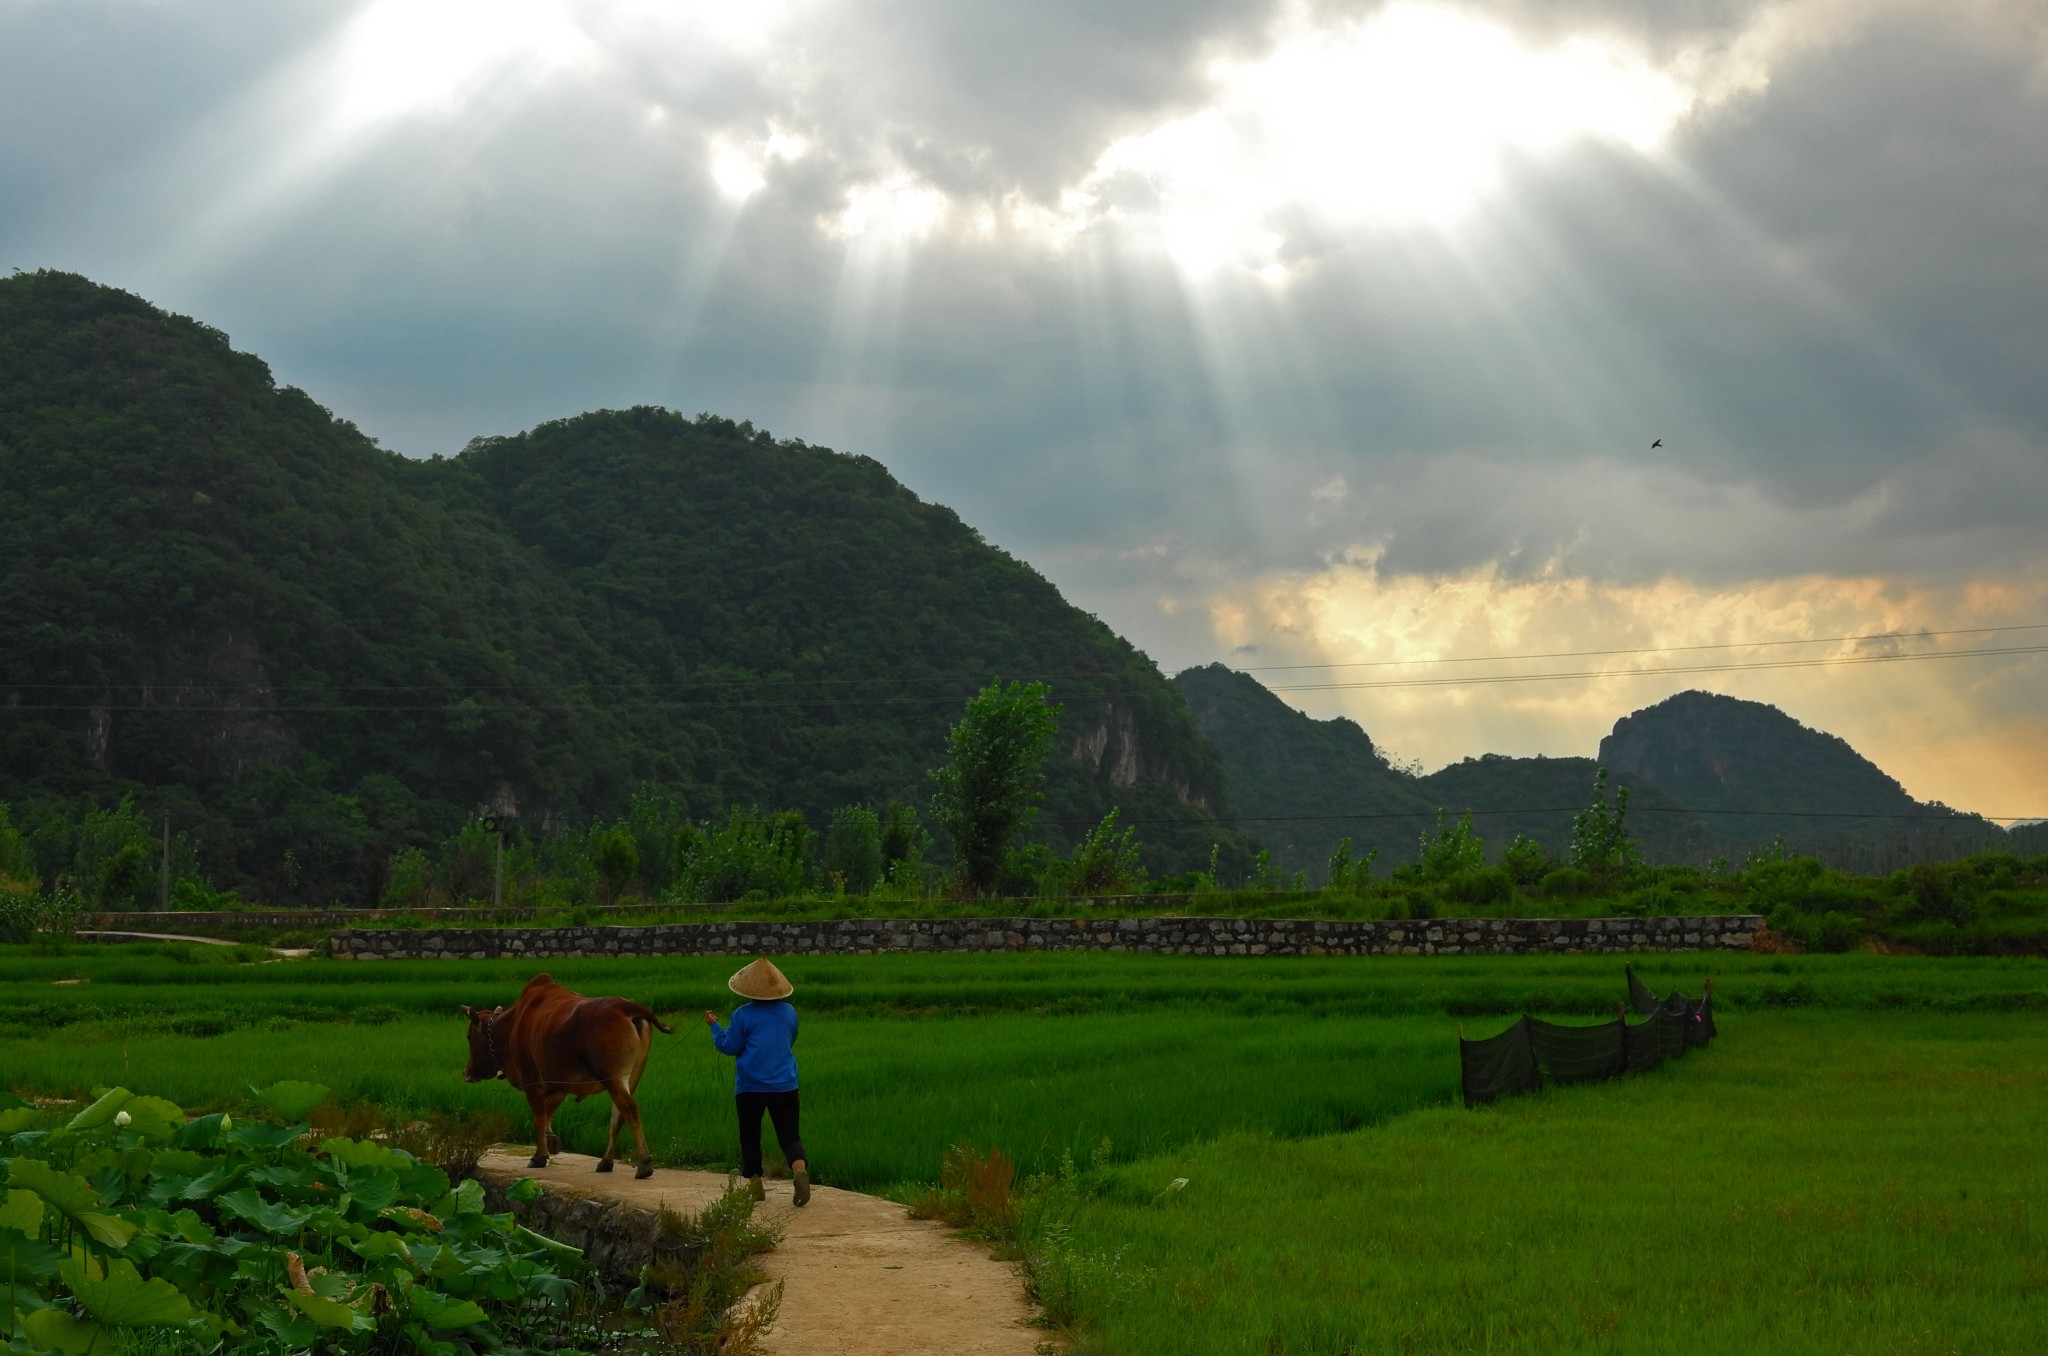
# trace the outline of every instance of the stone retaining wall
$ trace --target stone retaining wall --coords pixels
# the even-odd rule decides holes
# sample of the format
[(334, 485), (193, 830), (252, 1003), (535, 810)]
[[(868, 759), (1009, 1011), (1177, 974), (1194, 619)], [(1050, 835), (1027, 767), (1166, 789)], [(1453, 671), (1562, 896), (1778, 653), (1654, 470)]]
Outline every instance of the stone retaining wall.
[[(448, 908), (305, 909), (201, 911), (93, 911), (79, 914), (77, 926), (85, 929), (175, 933), (199, 933), (269, 929), (297, 930), (318, 927), (341, 927), (393, 919), (488, 923), (521, 921), (539, 916), (537, 909), (512, 906), (499, 909), (480, 905)], [(666, 903), (591, 907), (589, 913), (606, 918), (627, 918), (661, 912), (714, 912), (726, 906), (713, 904)]]
[[(481, 1167), (475, 1174), (484, 1187), (486, 1209), (494, 1213), (511, 1212), (521, 1224), (552, 1239), (581, 1249), (586, 1263), (606, 1282), (622, 1289), (636, 1284), (645, 1265), (672, 1256), (685, 1262), (694, 1261), (685, 1245), (664, 1235), (657, 1212), (630, 1206), (597, 1195), (571, 1192), (544, 1185), (541, 1194), (526, 1202), (513, 1202), (506, 1192), (520, 1177)], [(629, 1158), (623, 1167), (629, 1174), (633, 1166)]]
[(724, 921), (693, 924), (543, 928), (350, 929), (332, 934), (330, 951), (338, 958), (445, 959), (540, 958), (587, 956), (867, 954), (885, 952), (965, 952), (1075, 950), (1185, 955), (1424, 955), (1679, 951), (1747, 949), (1764, 921), (1757, 914), (1646, 918), (1367, 920), (1291, 920), (1206, 917), (871, 919), (799, 921)]

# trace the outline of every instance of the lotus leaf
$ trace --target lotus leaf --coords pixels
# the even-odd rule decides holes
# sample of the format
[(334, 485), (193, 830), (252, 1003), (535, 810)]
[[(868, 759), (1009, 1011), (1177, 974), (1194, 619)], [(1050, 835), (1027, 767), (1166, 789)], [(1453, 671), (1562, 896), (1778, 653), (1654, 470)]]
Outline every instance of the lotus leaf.
[(265, 1200), (254, 1187), (245, 1187), (219, 1197), (216, 1203), (224, 1209), (273, 1235), (295, 1235), (304, 1229), (312, 1212), (306, 1209)]
[(371, 1141), (360, 1141), (342, 1137), (335, 1137), (322, 1140), (321, 1148), (328, 1156), (350, 1168), (380, 1168), (402, 1169), (414, 1163), (412, 1156)]
[(43, 1213), (43, 1201), (39, 1195), (27, 1189), (9, 1189), (0, 1200), (0, 1228), (15, 1230), (31, 1238), (38, 1237)]
[(473, 1301), (453, 1299), (420, 1286), (416, 1286), (406, 1293), (406, 1307), (409, 1313), (434, 1328), (451, 1329), (470, 1326), (488, 1321), (488, 1314)]
[(229, 1118), (226, 1113), (216, 1113), (194, 1119), (177, 1130), (172, 1139), (173, 1145), (180, 1149), (208, 1149), (221, 1147), (227, 1132)]
[(73, 1217), (79, 1226), (87, 1230), (94, 1239), (107, 1247), (118, 1251), (127, 1247), (139, 1229), (137, 1225), (125, 1219), (101, 1212), (87, 1211)]
[(58, 1171), (42, 1160), (16, 1157), (9, 1166), (8, 1184), (12, 1187), (32, 1190), (60, 1213), (74, 1218), (99, 1202), (90, 1183), (78, 1175)]
[(368, 1331), (375, 1326), (371, 1318), (345, 1303), (318, 1295), (310, 1295), (295, 1291), (286, 1291), (283, 1297), (293, 1307), (319, 1327), (354, 1332)]
[(71, 1260), (60, 1265), (59, 1275), (75, 1297), (101, 1323), (118, 1326), (182, 1325), (198, 1317), (189, 1300), (167, 1281), (160, 1278), (143, 1278), (133, 1263), (124, 1259), (113, 1259), (103, 1275), (94, 1275), (99, 1269)]
[(235, 1126), (225, 1134), (227, 1142), (234, 1146), (269, 1151), (283, 1148), (305, 1134), (309, 1127), (306, 1123), (302, 1122), (287, 1126), (261, 1123), (246, 1123)]
[[(59, 1309), (43, 1309), (27, 1315), (22, 1319), (21, 1326), (38, 1350), (57, 1350), (72, 1356), (85, 1356), (105, 1335), (98, 1324), (79, 1319)], [(104, 1341), (102, 1349), (108, 1351), (113, 1349), (112, 1341)]]
[(84, 1133), (110, 1124), (127, 1103), (133, 1099), (134, 1094), (127, 1089), (116, 1088), (106, 1092), (90, 1105), (73, 1116), (63, 1129), (73, 1133)]

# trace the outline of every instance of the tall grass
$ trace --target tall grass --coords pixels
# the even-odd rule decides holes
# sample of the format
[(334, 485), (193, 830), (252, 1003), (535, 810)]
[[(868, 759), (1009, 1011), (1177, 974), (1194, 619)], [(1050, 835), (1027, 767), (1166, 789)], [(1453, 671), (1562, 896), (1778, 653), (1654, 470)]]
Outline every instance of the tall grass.
[(2013, 1352), (2041, 1350), (2048, 1326), (2039, 1304), (2048, 1272), (2048, 1172), (2039, 1150), (2048, 1115), (2048, 1016), (1804, 1013), (1745, 1016), (1708, 1054), (1633, 1080), (1546, 1092), (1479, 1111), (1428, 1109), (1368, 1133), (1295, 1141), (1244, 1133), (1097, 1173), (1074, 1201), (1052, 1263), (1079, 1290), (1075, 1302), (1090, 1321), (1082, 1351), (1200, 1356), (1272, 1351), (1304, 1356), (1361, 1352)]

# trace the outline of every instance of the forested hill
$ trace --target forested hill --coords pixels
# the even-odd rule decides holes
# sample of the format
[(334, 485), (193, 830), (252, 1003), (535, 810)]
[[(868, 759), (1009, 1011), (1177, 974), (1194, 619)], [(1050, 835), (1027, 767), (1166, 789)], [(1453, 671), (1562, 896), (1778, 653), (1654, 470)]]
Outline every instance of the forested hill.
[(1839, 737), (1807, 726), (1772, 705), (1690, 690), (1622, 718), (1600, 745), (1599, 760), (1648, 782), (1693, 809), (1712, 812), (1717, 836), (1745, 849), (1783, 835), (1790, 842), (1815, 842), (1876, 834), (1907, 835), (1981, 831), (1983, 821), (1915, 800), (1899, 783)]
[(817, 822), (839, 803), (918, 799), (964, 698), (986, 680), (1049, 677), (1067, 708), (1045, 816), (1054, 838), (1120, 804), (1170, 846), (1155, 868), (1204, 861), (1226, 809), (1220, 760), (1176, 692), (1142, 655), (942, 508), (920, 502), (873, 461), (773, 439), (747, 425), (649, 410), (587, 415), (422, 465), (386, 452), (208, 327), (76, 276), (45, 272), (0, 279), (0, 699), (0, 795), (21, 819), (57, 798), (167, 808), (217, 880), (261, 883), (267, 895), (342, 894), (399, 846), (436, 840), (488, 803), (540, 826), (618, 813), (641, 783), (673, 791), (696, 816), (739, 803), (802, 809)]
[(479, 439), (458, 457), (413, 468), (419, 490), (458, 512), (488, 515), (605, 613), (605, 623), (652, 685), (631, 695), (686, 740), (664, 779), (692, 788), (693, 799), (790, 803), (811, 812), (881, 796), (921, 797), (947, 728), (976, 687), (994, 677), (1046, 680), (1065, 710), (1043, 818), (1054, 842), (1074, 838), (1115, 805), (1143, 824), (1146, 841), (1177, 846), (1176, 861), (1204, 862), (1226, 803), (1222, 762), (1182, 699), (1146, 657), (1093, 617), (1074, 608), (1036, 571), (986, 542), (947, 508), (922, 502), (873, 459), (775, 439), (747, 424), (644, 408), (579, 416), (508, 438)]
[(1884, 869), (1922, 858), (2026, 844), (2039, 830), (2020, 830), (2010, 838), (1987, 821), (1916, 801), (1895, 781), (1837, 737), (1807, 727), (1772, 706), (1698, 692), (1684, 693), (1620, 719), (1596, 758), (1481, 755), (1417, 777), (1387, 763), (1364, 730), (1347, 719), (1316, 720), (1288, 706), (1249, 675), (1212, 665), (1183, 672), (1175, 679), (1223, 756), (1235, 807), (1283, 866), (1317, 878), (1338, 838), (1381, 849), (1381, 866), (1411, 862), (1439, 807), (1454, 817), (1472, 810), (1475, 830), (1495, 854), (1518, 834), (1534, 838), (1556, 857), (1568, 853), (1573, 811), (1590, 801), (1597, 767), (1609, 767), (1611, 787), (1631, 790), (1629, 827), (1652, 862), (1699, 864), (1721, 855), (1736, 861), (1782, 837), (1793, 850), (1818, 852), (1857, 869)]
[(1434, 823), (1435, 803), (1416, 778), (1390, 765), (1361, 726), (1343, 716), (1319, 721), (1293, 709), (1254, 678), (1218, 663), (1182, 671), (1174, 681), (1223, 755), (1235, 808), (1280, 866), (1320, 880), (1333, 848), (1341, 838), (1350, 837), (1358, 853), (1378, 847), (1383, 865), (1413, 860), (1420, 834)]
[[(1439, 810), (1454, 818), (1473, 811), (1475, 830), (1496, 852), (1518, 835), (1528, 835), (1559, 858), (1568, 854), (1573, 811), (1591, 799), (1596, 765), (1586, 758), (1516, 758), (1489, 754), (1452, 764), (1425, 777), (1390, 764), (1363, 729), (1344, 716), (1318, 721), (1287, 705), (1251, 676), (1215, 664), (1182, 672), (1174, 678), (1224, 757), (1234, 804), (1250, 830), (1269, 846), (1277, 864), (1320, 880), (1335, 843), (1348, 836), (1357, 852), (1377, 847), (1382, 868), (1415, 860), (1421, 835), (1435, 829)], [(1621, 774), (1614, 784), (1630, 786), (1635, 812), (1630, 826), (1655, 861), (1705, 860), (1711, 846), (1701, 826), (1671, 799), (1631, 774)]]

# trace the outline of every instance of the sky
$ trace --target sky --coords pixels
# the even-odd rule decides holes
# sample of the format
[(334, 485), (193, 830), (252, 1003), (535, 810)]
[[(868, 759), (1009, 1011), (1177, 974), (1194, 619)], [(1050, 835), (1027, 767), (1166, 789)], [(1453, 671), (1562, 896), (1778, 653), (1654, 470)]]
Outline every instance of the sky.
[(1692, 686), (1768, 702), (1847, 739), (1921, 797), (1996, 816), (2048, 816), (2048, 653), (2048, 639), (2048, 9), (2033, 0), (1363, 0), (1359, 3), (1053, 0), (1005, 6), (929, 0), (0, 0), (0, 268), (69, 268), (207, 321), (387, 447), (422, 457), (589, 409), (645, 404), (709, 411), (885, 463), (1173, 670), (1217, 660), (1252, 672), (1311, 715), (1349, 714), (1398, 757), (1432, 767), (1482, 752), (1591, 754), (1615, 718)]

